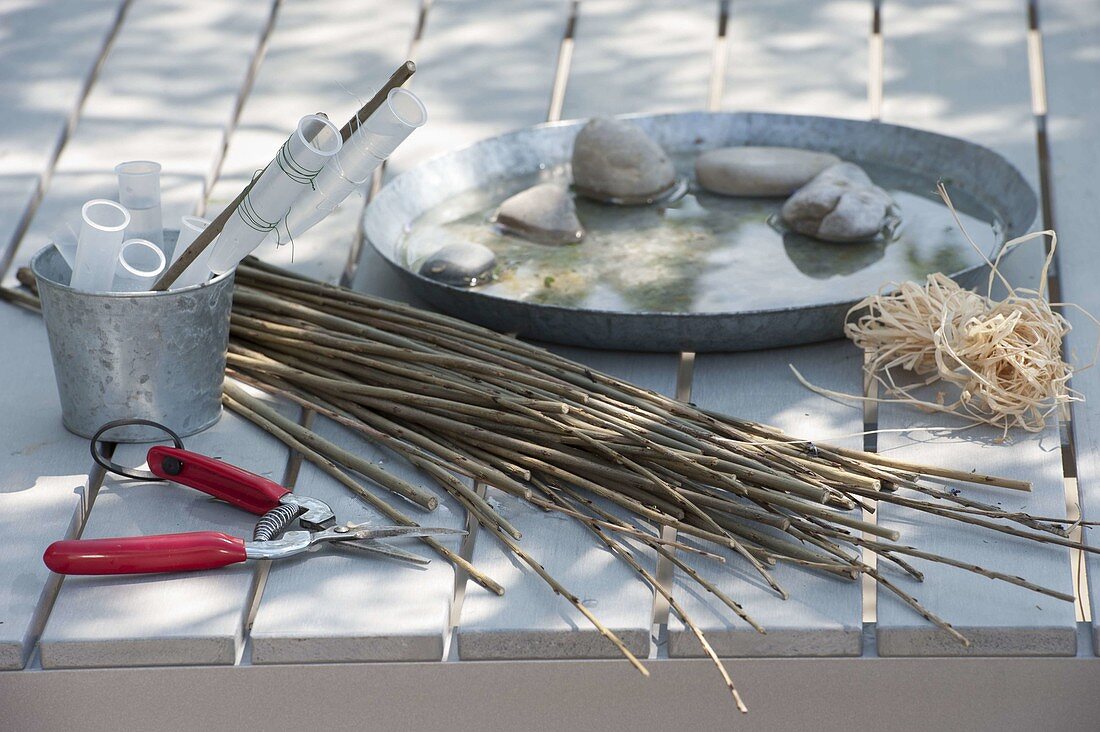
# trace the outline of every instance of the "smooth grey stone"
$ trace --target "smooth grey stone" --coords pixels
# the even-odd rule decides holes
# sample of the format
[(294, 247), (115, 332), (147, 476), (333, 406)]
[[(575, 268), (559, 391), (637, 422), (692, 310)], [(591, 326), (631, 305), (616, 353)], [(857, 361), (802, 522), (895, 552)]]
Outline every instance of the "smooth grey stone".
[(723, 148), (707, 151), (697, 157), (695, 165), (696, 181), (706, 190), (722, 195), (756, 197), (771, 197), (788, 196), (827, 168), (842, 161), (833, 154), (789, 147), (763, 147), (745, 146)]
[(555, 245), (576, 244), (585, 237), (585, 230), (577, 216), (573, 198), (563, 186), (553, 183), (543, 183), (511, 196), (500, 205), (495, 216), (495, 221), (506, 230), (537, 243)]
[(473, 287), (489, 280), (496, 265), (496, 257), (489, 248), (481, 244), (467, 242), (446, 245), (425, 260), (418, 271), (420, 275), (449, 285), (461, 287)]
[(836, 182), (840, 181), (848, 183), (854, 186), (874, 186), (873, 182), (866, 172), (857, 164), (844, 161), (828, 167), (814, 178), (823, 181)]
[(781, 209), (782, 220), (794, 231), (826, 241), (841, 242), (865, 241), (879, 235), (896, 212), (896, 204), (884, 190), (875, 185), (862, 169), (851, 163), (841, 163), (826, 169), (788, 199)]
[(598, 201), (626, 204), (648, 204), (675, 184), (675, 168), (664, 150), (638, 127), (628, 122), (606, 118), (592, 118), (576, 136), (572, 158), (573, 183), (578, 193)]

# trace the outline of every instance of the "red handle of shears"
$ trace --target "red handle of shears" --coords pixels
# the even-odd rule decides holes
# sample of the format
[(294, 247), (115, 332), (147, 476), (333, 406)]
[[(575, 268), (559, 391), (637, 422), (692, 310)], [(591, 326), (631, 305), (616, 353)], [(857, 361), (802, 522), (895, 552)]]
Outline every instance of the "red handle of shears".
[(198, 490), (233, 504), (252, 513), (261, 515), (278, 506), (282, 497), (290, 492), (284, 487), (268, 479), (219, 460), (178, 448), (163, 446), (154, 446), (147, 452), (147, 461), (151, 472), (160, 477)]
[(102, 575), (137, 574), (212, 569), (246, 561), (247, 555), (244, 540), (220, 532), (203, 531), (198, 532), (143, 536), (81, 540), (67, 540), (54, 542), (46, 550), (42, 558), (52, 572), (70, 575)]

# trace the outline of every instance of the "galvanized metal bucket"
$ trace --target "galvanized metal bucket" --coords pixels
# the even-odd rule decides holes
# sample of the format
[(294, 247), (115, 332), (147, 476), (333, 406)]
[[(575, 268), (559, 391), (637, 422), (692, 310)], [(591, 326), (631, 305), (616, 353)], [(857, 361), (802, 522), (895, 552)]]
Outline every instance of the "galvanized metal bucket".
[[(48, 246), (35, 255), (30, 263), (37, 282), (52, 355), (64, 426), (75, 434), (90, 438), (102, 424), (116, 419), (141, 418), (163, 423), (182, 436), (197, 433), (216, 423), (221, 413), (221, 394), (226, 358), (234, 272), (230, 271), (204, 284), (166, 292), (94, 293), (69, 288), (70, 269), (54, 246)], [(110, 439), (123, 442), (144, 442), (163, 438), (161, 431), (143, 426), (130, 426), (113, 430)]]

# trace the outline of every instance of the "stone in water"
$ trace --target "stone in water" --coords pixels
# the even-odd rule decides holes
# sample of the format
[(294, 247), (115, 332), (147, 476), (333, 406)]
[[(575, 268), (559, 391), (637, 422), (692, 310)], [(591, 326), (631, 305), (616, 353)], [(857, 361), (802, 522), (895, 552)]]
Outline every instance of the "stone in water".
[(493, 219), (504, 229), (521, 237), (541, 244), (558, 245), (579, 243), (585, 236), (585, 231), (577, 216), (574, 202), (568, 191), (560, 185), (552, 183), (543, 183), (516, 194), (504, 201)]
[(470, 242), (447, 244), (425, 260), (418, 270), (420, 275), (455, 287), (473, 287), (491, 280), (492, 272), (496, 265), (495, 254), (486, 246)]
[(787, 197), (827, 168), (842, 161), (833, 154), (795, 148), (742, 146), (722, 148), (701, 153), (696, 159), (695, 172), (698, 183), (706, 190), (723, 195), (753, 197)]
[(597, 201), (630, 205), (648, 204), (673, 187), (676, 177), (673, 164), (664, 150), (638, 127), (628, 122), (606, 118), (594, 118), (582, 128), (575, 141), (572, 160), (574, 186), (578, 193)]
[(781, 214), (783, 221), (793, 230), (825, 241), (840, 242), (863, 241), (877, 237), (896, 216), (897, 205), (885, 191), (874, 184), (860, 167), (851, 163), (840, 163), (825, 170), (789, 198), (782, 207)]

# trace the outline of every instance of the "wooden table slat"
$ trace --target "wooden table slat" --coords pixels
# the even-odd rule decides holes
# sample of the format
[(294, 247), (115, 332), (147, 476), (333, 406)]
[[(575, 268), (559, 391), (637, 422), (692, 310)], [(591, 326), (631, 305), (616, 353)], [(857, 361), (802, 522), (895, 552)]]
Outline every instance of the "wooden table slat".
[[(867, 96), (866, 32), (870, 25), (871, 6), (863, 3), (844, 3), (816, 6), (758, 2), (733, 4), (729, 16), (722, 110), (831, 114), (838, 109), (857, 116), (864, 109)], [(860, 586), (799, 568), (779, 565), (773, 575), (792, 595), (783, 602), (741, 558), (722, 551), (729, 558), (726, 568), (686, 553), (680, 557), (739, 603), (769, 632), (765, 636), (756, 632), (679, 570), (675, 574), (675, 590), (680, 603), (719, 653), (737, 655), (858, 655), (861, 647), (862, 599)], [(859, 352), (847, 343), (841, 342), (793, 348), (734, 354), (699, 354), (696, 358), (691, 401), (705, 407), (775, 425), (795, 436), (819, 439), (832, 438), (850, 447), (858, 447), (863, 426), (862, 409), (828, 400), (800, 387), (787, 365), (794, 362), (813, 382), (851, 394), (861, 389)], [(704, 652), (693, 633), (673, 614), (669, 620), (669, 656), (699, 656)], [(816, 22), (808, 27), (804, 15), (812, 12)]]
[[(366, 661), (437, 661), (443, 658), (445, 636), (454, 589), (454, 567), (417, 540), (398, 540), (394, 544), (432, 560), (423, 568), (383, 557), (330, 547), (295, 558), (273, 562), (250, 633), (253, 663), (289, 663)], [(430, 513), (371, 484), (360, 476), (352, 475), (382, 499), (424, 525), (465, 529), (465, 511), (427, 476), (411, 467), (403, 458), (367, 443), (360, 437), (326, 419), (317, 418), (313, 428), (323, 436), (441, 498), (439, 507)], [(357, 497), (309, 462), (303, 464), (294, 491), (323, 500), (334, 509), (338, 521), (390, 525), (392, 521)], [(458, 552), (460, 536), (442, 537), (441, 542)]]
[(568, 20), (569, 6), (568, 0), (528, 0), (520, 4), (508, 0), (439, 0), (431, 4), (416, 55), (418, 70), (408, 86), (420, 96), (428, 110), (429, 120), (390, 157), (387, 174), (393, 176), (427, 158), (509, 130), (544, 121), (547, 113), (559, 46)]
[(872, 18), (872, 8), (869, 0), (838, 0), (809, 4), (796, 0), (755, 0), (731, 4), (726, 40), (728, 61), (725, 71), (721, 109), (728, 110), (835, 116), (865, 119), (870, 113), (868, 102), (868, 40)]
[[(1034, 130), (1028, 84), (1026, 7), (1020, 3), (978, 2), (963, 6), (956, 3), (900, 2), (886, 5), (882, 22), (886, 56), (883, 121), (920, 126), (970, 139), (1001, 151), (1034, 183), (1038, 181)], [(1067, 654), (1076, 649), (1073, 605), (937, 564), (914, 561), (927, 577), (922, 585), (893, 571), (898, 584), (973, 640), (968, 649), (929, 624), (885, 590), (878, 591), (878, 650), (881, 655), (932, 655)], [(1031, 495), (959, 485), (965, 496), (1041, 515), (1064, 516), (1065, 506), (1057, 424), (1040, 434), (1012, 433), (1010, 445), (996, 444), (997, 429), (977, 429), (933, 439), (927, 433), (879, 435), (879, 448), (900, 459), (940, 464), (1034, 481)], [(885, 505), (878, 514), (879, 522), (901, 530), (903, 541), (1012, 574), (1020, 574), (1040, 584), (1064, 591), (1071, 591), (1068, 555), (1063, 549), (1033, 545), (991, 532)], [(960, 426), (962, 421), (925, 414), (904, 406), (884, 405), (880, 408), (880, 428), (887, 429), (933, 425)], [(1019, 284), (1038, 273), (1038, 247), (1014, 261), (1008, 275)]]
[[(1096, 286), (1096, 239), (1100, 226), (1100, 213), (1095, 205), (1098, 190), (1096, 172), (1100, 167), (1100, 92), (1092, 81), (1100, 70), (1096, 49), (1100, 46), (1100, 15), (1096, 3), (1043, 3), (1040, 17), (1045, 54), (1047, 103), (1054, 224), (1059, 234), (1058, 259), (1063, 301), (1079, 304), (1095, 315), (1100, 313), (1100, 294)], [(1073, 405), (1074, 434), (1081, 508), (1085, 520), (1100, 521), (1100, 371), (1094, 368), (1075, 374), (1072, 385), (1084, 396), (1085, 402)], [(1068, 338), (1068, 353), (1080, 366), (1092, 360), (1098, 328), (1074, 308), (1065, 311), (1075, 329)], [(1086, 561), (1090, 580), (1087, 589), (1091, 602), (1094, 651), (1100, 654), (1100, 624), (1097, 611), (1100, 606), (1100, 560), (1090, 553)], [(1100, 545), (1095, 529), (1086, 530), (1086, 541), (1094, 547)]]
[[(561, 598), (556, 597), (542, 579), (508, 552), (501, 543), (482, 530), (474, 547), (473, 563), (506, 587), (506, 594), (499, 598), (468, 581), (457, 636), (460, 657), (466, 660), (524, 658), (615, 658), (620, 654), (577, 610)], [(649, 651), (653, 601), (653, 592), (624, 561), (610, 553), (587, 528), (568, 516), (547, 512), (490, 488), (489, 496), (506, 518), (524, 535), (519, 545), (546, 567), (547, 571), (573, 593), (637, 655), (645, 656)], [(671, 395), (675, 391), (678, 357), (673, 354), (634, 354), (553, 347), (555, 352), (638, 385)], [(630, 546), (637, 559), (651, 574), (656, 568), (655, 554), (643, 547)]]
[[(70, 532), (79, 520), (90, 464), (81, 439), (62, 430), (45, 331), (38, 315), (0, 303), (0, 329), (9, 345), (0, 352), (0, 368), (9, 384), (18, 384), (21, 388), (4, 390), (0, 399), (0, 436), (6, 449), (0, 463), (0, 530), (10, 539), (0, 561), (0, 668), (22, 668), (51, 598), (50, 575), (40, 560), (47, 543)], [(42, 3), (29, 0), (6, 2), (0, 12), (0, 114), (5, 132), (0, 144), (0, 262), (4, 261), (37, 196), (42, 180), (48, 175), (71, 119), (81, 102), (83, 92), (119, 16), (120, 0)]]
[(49, 371), (50, 355), (45, 330), (38, 315), (0, 302), (0, 332), (18, 347), (0, 349), (0, 370), (8, 382), (21, 387), (0, 392), (0, 444), (4, 444), (0, 465), (0, 532), (5, 538), (0, 557), (0, 669), (21, 668), (30, 652), (41, 613), (50, 599), (50, 574), (40, 558), (49, 542), (69, 535), (79, 517), (91, 463), (85, 441), (65, 431), (61, 423), (55, 386)]
[[(155, 159), (164, 165), (162, 184), (166, 222), (194, 209), (221, 156), (225, 136), (271, 10), (265, 4), (197, 4), (163, 0), (135, 0), (85, 104), (83, 114), (57, 164), (53, 180), (16, 257), (19, 264), (44, 243), (45, 236), (62, 215), (73, 222), (82, 202), (94, 196), (113, 197), (117, 189), (113, 166), (126, 159)], [(250, 567), (218, 573), (151, 579), (74, 579), (64, 583), (41, 640), (43, 665), (112, 665), (234, 662), (252, 579)], [(231, 526), (239, 536), (255, 521), (224, 506), (211, 506), (204, 496), (181, 488), (162, 499), (135, 486), (111, 482), (101, 493), (102, 501), (93, 506), (85, 532), (86, 536), (109, 536)], [(215, 428), (188, 440), (188, 446), (281, 477), (287, 451), (228, 414)], [(80, 457), (86, 461), (86, 441), (77, 441)], [(145, 451), (132, 448), (119, 452), (135, 458)]]
[[(744, 559), (730, 551), (718, 550), (727, 560), (726, 566), (683, 552), (680, 558), (738, 603), (767, 631), (766, 636), (756, 632), (680, 570), (676, 571), (676, 597), (719, 654), (739, 656), (804, 656), (859, 655), (862, 641), (862, 597), (860, 583), (841, 580), (823, 573), (780, 563), (771, 574), (791, 595), (787, 601), (773, 591)], [(824, 388), (853, 393), (860, 389), (860, 357), (857, 350), (845, 342), (740, 354), (699, 354), (696, 361), (691, 401), (703, 407), (778, 426), (789, 434), (859, 449), (863, 420), (861, 409), (822, 398), (801, 386), (786, 367), (790, 362)], [(692, 632), (674, 614), (669, 621), (669, 656), (701, 656), (704, 651)]]
[[(443, 636), (454, 584), (452, 567), (437, 557), (424, 572), (366, 555), (332, 551), (271, 565), (250, 633), (253, 663), (373, 660), (437, 660), (442, 657)], [(211, 210), (217, 210), (245, 185), (257, 166), (265, 164), (302, 115), (323, 109), (338, 126), (361, 107), (353, 92), (368, 97), (402, 61), (414, 34), (419, 4), (378, 2), (349, 15), (344, 3), (292, 1), (281, 4), (264, 58), (231, 140), (221, 175), (211, 197)], [(326, 220), (285, 247), (260, 246), (257, 256), (308, 276), (332, 282), (339, 280), (358, 232), (364, 198), (354, 194)], [(390, 523), (321, 471), (306, 462), (294, 489), (329, 502), (342, 520)], [(433, 486), (400, 459), (382, 452), (320, 416), (313, 427), (321, 434), (373, 460), (385, 459), (387, 469), (434, 490)], [(423, 519), (460, 529), (463, 517), (458, 507), (449, 504)], [(420, 518), (418, 508), (386, 495), (404, 511)], [(302, 63), (304, 49), (308, 49), (310, 63)], [(385, 493), (366, 481), (367, 488)]]
[[(574, 55), (565, 94), (565, 117), (644, 111), (666, 104), (679, 105), (688, 97), (701, 107), (706, 97), (709, 53), (717, 26), (713, 3), (693, 2), (675, 11), (680, 35), (675, 42), (667, 43), (672, 24), (651, 22), (674, 11), (669, 5), (655, 15), (634, 13), (627, 3), (595, 2), (580, 5)], [(572, 657), (613, 657), (618, 653), (579, 612), (563, 600), (555, 599), (541, 579), (509, 554), (500, 544), (482, 532), (475, 545), (473, 563), (504, 583), (507, 595), (497, 599), (481, 588), (468, 583), (457, 635), (461, 658)], [(648, 653), (653, 611), (653, 592), (626, 563), (611, 554), (587, 529), (568, 517), (555, 516), (493, 491), (492, 496), (524, 535), (522, 546), (583, 602), (637, 654)], [(555, 351), (598, 369), (669, 395), (676, 393), (677, 354), (638, 354), (554, 347)], [(669, 48), (663, 62), (698, 68), (699, 77), (686, 87), (641, 62), (655, 48)], [(652, 572), (657, 567), (654, 553), (643, 548), (636, 551), (637, 558)], [(607, 78), (639, 73), (634, 83), (608, 85)]]

